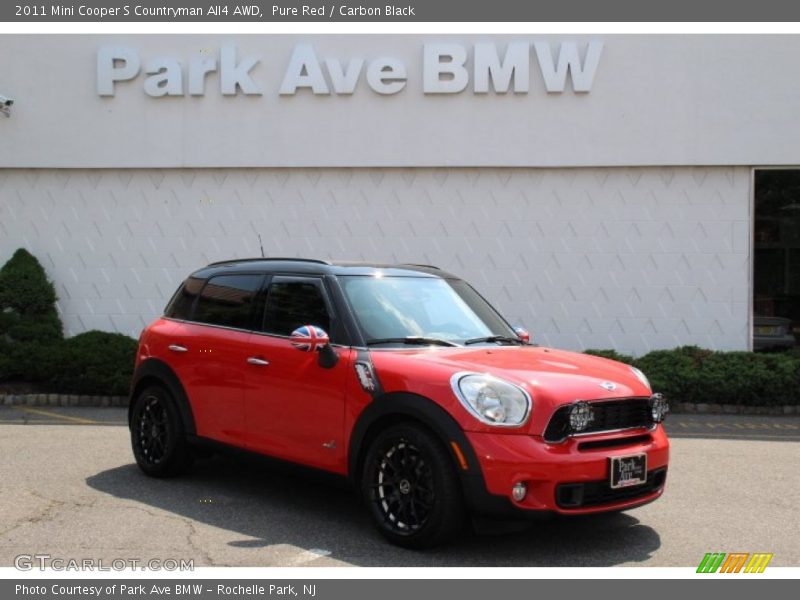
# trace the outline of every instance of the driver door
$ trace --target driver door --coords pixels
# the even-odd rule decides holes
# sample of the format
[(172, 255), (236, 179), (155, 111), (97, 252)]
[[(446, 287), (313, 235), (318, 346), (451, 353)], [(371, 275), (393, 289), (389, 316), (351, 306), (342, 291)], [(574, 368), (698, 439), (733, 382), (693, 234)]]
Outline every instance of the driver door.
[(330, 333), (335, 316), (322, 278), (309, 276), (281, 276), (272, 277), (267, 291), (261, 331), (252, 334), (249, 339), (245, 381), (245, 425), (248, 447), (258, 452), (287, 460), (338, 472), (346, 472), (345, 445), (343, 438), (346, 376), (351, 364), (351, 349), (337, 346), (332, 338), (338, 361), (332, 368), (321, 367), (318, 352), (303, 352), (291, 344), (291, 332), (304, 325), (315, 325)]

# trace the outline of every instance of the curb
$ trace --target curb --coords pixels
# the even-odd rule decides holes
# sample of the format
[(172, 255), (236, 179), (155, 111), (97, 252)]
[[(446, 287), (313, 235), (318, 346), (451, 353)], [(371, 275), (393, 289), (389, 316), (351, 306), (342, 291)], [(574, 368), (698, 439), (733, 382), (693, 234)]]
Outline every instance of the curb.
[(129, 403), (128, 396), (97, 396), (53, 394), (0, 394), (0, 405), (10, 406), (69, 407), (127, 407)]

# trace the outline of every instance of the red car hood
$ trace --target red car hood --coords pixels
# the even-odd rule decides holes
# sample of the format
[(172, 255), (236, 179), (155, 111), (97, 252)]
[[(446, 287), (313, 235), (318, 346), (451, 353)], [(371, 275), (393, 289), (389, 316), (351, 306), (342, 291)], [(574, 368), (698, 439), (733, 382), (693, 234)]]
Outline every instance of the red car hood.
[[(585, 400), (613, 399), (636, 396), (645, 397), (653, 393), (638, 378), (628, 365), (599, 357), (548, 348), (532, 346), (485, 346), (464, 348), (427, 348), (381, 350), (371, 352), (372, 361), (386, 391), (407, 391), (427, 396), (442, 402), (441, 398), (451, 398), (450, 377), (457, 372), (465, 371), (490, 374), (520, 385), (531, 394), (534, 404), (534, 417), (548, 419), (555, 407), (580, 399)], [(534, 423), (529, 433), (537, 433), (540, 428)]]

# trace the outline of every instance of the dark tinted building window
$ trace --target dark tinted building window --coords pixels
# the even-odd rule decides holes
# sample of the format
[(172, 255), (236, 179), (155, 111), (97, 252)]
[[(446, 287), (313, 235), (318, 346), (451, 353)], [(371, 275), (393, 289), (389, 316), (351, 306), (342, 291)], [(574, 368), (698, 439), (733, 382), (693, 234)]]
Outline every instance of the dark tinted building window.
[(755, 171), (755, 206), (753, 286), (753, 350), (789, 350), (800, 346), (800, 169), (769, 169)]
[(223, 275), (211, 278), (202, 291), (198, 300), (192, 320), (203, 323), (246, 329), (250, 327), (251, 310), (254, 299), (261, 285), (262, 275)]
[(188, 319), (197, 296), (205, 283), (204, 279), (189, 277), (181, 286), (172, 299), (165, 311), (165, 316), (177, 319)]
[(283, 281), (277, 280), (270, 285), (266, 305), (264, 324), (264, 332), (288, 336), (296, 329), (304, 325), (315, 325), (330, 333), (330, 318), (319, 286), (316, 282), (304, 281)]

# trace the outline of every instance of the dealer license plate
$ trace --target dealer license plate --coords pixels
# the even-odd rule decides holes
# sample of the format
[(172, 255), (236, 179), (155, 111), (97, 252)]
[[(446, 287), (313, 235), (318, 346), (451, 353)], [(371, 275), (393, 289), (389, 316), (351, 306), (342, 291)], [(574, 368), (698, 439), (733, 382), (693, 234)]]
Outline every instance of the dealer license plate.
[(620, 488), (643, 484), (647, 479), (647, 454), (639, 454), (637, 455), (623, 456), (610, 458), (610, 486), (615, 489)]
[(755, 332), (757, 335), (772, 336), (776, 336), (780, 334), (778, 326), (760, 326), (755, 328)]

